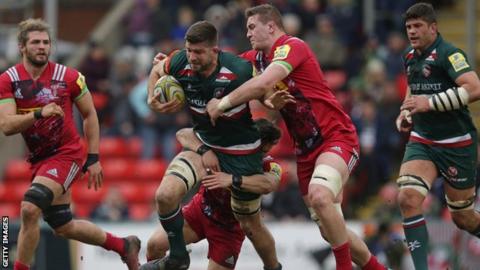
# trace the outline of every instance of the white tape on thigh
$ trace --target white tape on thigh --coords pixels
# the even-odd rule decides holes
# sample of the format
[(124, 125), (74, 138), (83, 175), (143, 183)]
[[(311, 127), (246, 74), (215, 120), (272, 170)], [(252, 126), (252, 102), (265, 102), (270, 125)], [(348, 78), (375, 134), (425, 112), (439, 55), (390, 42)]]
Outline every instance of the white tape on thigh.
[[(310, 212), (310, 216), (313, 221), (319, 225), (317, 226), (322, 226), (321, 220), (319, 219), (318, 215), (317, 215), (312, 207), (308, 207), (308, 211)], [(344, 217), (342, 209), (340, 203), (335, 203), (333, 204), (338, 213), (342, 216), (342, 218)]]
[(397, 184), (399, 187), (399, 189), (405, 189), (407, 188), (416, 190), (424, 196), (425, 196), (429, 193), (430, 187), (427, 182), (426, 182), (421, 178), (417, 176), (409, 175), (402, 175), (396, 180)]
[(261, 195), (259, 198), (247, 201), (244, 201), (236, 199), (232, 196), (231, 197), (231, 206), (232, 210), (235, 214), (242, 215), (252, 215), (260, 211), (261, 203)]
[(321, 164), (315, 167), (310, 184), (317, 184), (322, 185), (330, 189), (333, 193), (336, 198), (342, 189), (343, 185), (341, 174), (334, 168), (327, 165)]
[(466, 200), (463, 200), (453, 201), (448, 198), (448, 196), (445, 196), (446, 202), (447, 202), (447, 206), (450, 212), (455, 212), (469, 210), (474, 209), (475, 194), (474, 196)]
[(181, 179), (185, 184), (188, 190), (195, 186), (197, 182), (197, 173), (194, 166), (184, 157), (178, 156), (173, 160), (172, 160), (165, 173), (165, 175), (174, 175)]

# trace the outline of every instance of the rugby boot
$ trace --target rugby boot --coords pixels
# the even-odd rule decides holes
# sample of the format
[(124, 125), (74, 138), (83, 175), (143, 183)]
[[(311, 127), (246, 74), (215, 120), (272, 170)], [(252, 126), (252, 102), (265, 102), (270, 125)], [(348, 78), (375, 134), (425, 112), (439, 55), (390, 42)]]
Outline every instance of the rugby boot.
[(139, 251), (140, 251), (141, 243), (140, 239), (136, 236), (131, 235), (124, 238), (123, 239), (125, 244), (124, 247), (125, 251), (125, 255), (122, 257), (122, 261), (126, 264), (129, 270), (138, 270), (140, 265), (138, 257)]
[(140, 270), (187, 270), (189, 267), (190, 261), (189, 256), (182, 258), (171, 257), (168, 255), (164, 257), (163, 258), (150, 261), (140, 267)]

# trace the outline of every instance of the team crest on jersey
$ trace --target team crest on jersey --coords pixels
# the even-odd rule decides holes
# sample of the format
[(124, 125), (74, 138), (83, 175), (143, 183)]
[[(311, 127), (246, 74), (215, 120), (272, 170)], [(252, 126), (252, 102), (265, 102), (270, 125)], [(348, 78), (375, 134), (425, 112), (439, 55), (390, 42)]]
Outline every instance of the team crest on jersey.
[(466, 68), (468, 68), (470, 67), (464, 56), (460, 52), (456, 52), (448, 57), (448, 59), (452, 65), (454, 69), (455, 72), (457, 72)]
[(225, 89), (226, 88), (216, 88), (215, 90), (214, 88), (213, 96), (214, 98), (218, 98), (223, 97), (223, 96)]
[(431, 74), (431, 66), (427, 64), (425, 64), (424, 66), (423, 64), (422, 72), (425, 78), (429, 77)]
[(284, 45), (277, 47), (274, 53), (274, 57), (273, 57), (272, 61), (286, 59), (291, 49), (291, 47), (287, 44), (285, 45)]
[(456, 168), (452, 166), (451, 166), (449, 167), (448, 168), (447, 173), (450, 178), (454, 178), (457, 177), (458, 173), (458, 172), (457, 168)]

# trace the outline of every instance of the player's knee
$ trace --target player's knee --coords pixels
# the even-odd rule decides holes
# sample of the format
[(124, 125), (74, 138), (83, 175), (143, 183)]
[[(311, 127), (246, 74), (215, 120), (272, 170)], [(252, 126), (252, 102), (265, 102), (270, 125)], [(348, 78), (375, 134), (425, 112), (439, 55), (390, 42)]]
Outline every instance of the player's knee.
[(397, 201), (401, 209), (405, 211), (412, 210), (418, 210), (423, 202), (430, 189), (429, 184), (420, 177), (413, 175), (401, 175), (396, 181), (399, 188), (399, 192), (397, 197)]
[(74, 222), (70, 221), (60, 226), (54, 228), (51, 226), (54, 230), (55, 235), (68, 239), (73, 233), (75, 229), (75, 227)]
[(470, 231), (476, 228), (472, 228), (471, 223), (472, 223), (467, 216), (463, 215), (456, 214), (452, 213), (452, 219), (454, 223), (457, 227), (458, 228), (462, 230), (469, 231)]
[(311, 203), (314, 208), (322, 208), (333, 203), (334, 200), (342, 190), (343, 184), (342, 177), (338, 170), (330, 166), (323, 164), (321, 164), (316, 166), (311, 179), (309, 186), (309, 193), (308, 195)]
[(164, 241), (161, 241), (161, 239), (156, 237), (152, 237), (148, 240), (147, 247), (147, 252), (146, 257), (147, 255), (147, 260), (152, 260), (161, 258), (165, 256), (166, 255), (166, 251), (169, 249), (168, 242)]
[(322, 209), (333, 204), (334, 203), (334, 199), (330, 191), (326, 188), (317, 188), (314, 190), (310, 189), (308, 196), (309, 200), (311, 204), (314, 209)]
[(22, 220), (24, 224), (31, 223), (37, 223), (41, 215), (41, 209), (37, 206), (31, 203), (23, 201), (21, 204), (21, 214)]
[(73, 220), (73, 216), (69, 204), (63, 204), (61, 205), (55, 205), (51, 206), (43, 212), (44, 219), (49, 225), (58, 235), (63, 236), (67, 233), (71, 226), (66, 226), (69, 224), (71, 225), (71, 221)]
[(173, 206), (174, 204), (178, 204), (178, 203), (181, 198), (182, 197), (171, 190), (167, 189), (163, 189), (159, 187), (156, 191), (155, 196), (155, 200), (157, 204), (160, 208), (164, 207)]
[(244, 232), (247, 237), (251, 237), (256, 229), (258, 229), (258, 226), (262, 226), (252, 218), (254, 216), (237, 216), (237, 219), (243, 232)]
[(35, 205), (36, 206), (43, 211), (47, 209), (51, 204), (53, 200), (54, 196), (53, 192), (46, 186), (42, 184), (38, 183), (32, 183), (30, 187), (25, 193), (23, 199), (24, 202), (28, 202)]

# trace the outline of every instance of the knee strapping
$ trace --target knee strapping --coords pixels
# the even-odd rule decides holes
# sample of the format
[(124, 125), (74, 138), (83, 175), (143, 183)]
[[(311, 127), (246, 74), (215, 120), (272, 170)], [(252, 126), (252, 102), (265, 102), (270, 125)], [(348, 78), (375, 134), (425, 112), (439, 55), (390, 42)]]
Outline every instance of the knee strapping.
[(326, 187), (332, 191), (334, 196), (336, 198), (342, 189), (343, 185), (341, 174), (334, 168), (327, 165), (321, 164), (315, 167), (310, 184), (318, 184)]
[[(321, 227), (322, 225), (322, 223), (318, 216), (315, 212), (313, 208), (311, 207), (309, 207), (308, 210), (310, 212), (310, 216), (312, 220), (316, 223), (317, 223), (317, 225)], [(343, 212), (340, 203), (335, 203), (333, 204), (338, 213), (343, 217)]]
[(182, 157), (176, 157), (170, 164), (165, 173), (165, 175), (174, 175), (181, 179), (185, 184), (188, 191), (189, 190), (197, 183), (197, 175), (198, 175), (193, 165), (186, 159)]
[(53, 193), (49, 188), (42, 184), (38, 183), (32, 183), (30, 187), (24, 195), (23, 201), (27, 201), (32, 203), (38, 207), (43, 211), (45, 211), (51, 204), (53, 200), (54, 195)]
[(60, 205), (55, 205), (51, 206), (43, 212), (43, 217), (46, 222), (50, 225), (50, 227), (54, 229), (66, 224), (70, 222), (73, 218), (71, 210), (69, 204), (64, 204)]
[(475, 196), (475, 195), (465, 200), (461, 200), (453, 201), (448, 198), (448, 196), (445, 196), (447, 206), (450, 212), (455, 212), (460, 211), (469, 210), (474, 208)]
[(396, 182), (400, 189), (404, 189), (408, 188), (416, 190), (424, 196), (425, 196), (429, 193), (430, 187), (427, 182), (426, 182), (420, 177), (412, 175), (403, 175), (398, 178)]

